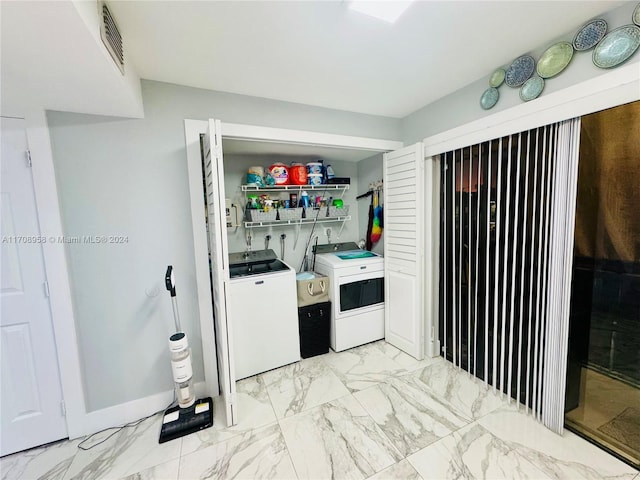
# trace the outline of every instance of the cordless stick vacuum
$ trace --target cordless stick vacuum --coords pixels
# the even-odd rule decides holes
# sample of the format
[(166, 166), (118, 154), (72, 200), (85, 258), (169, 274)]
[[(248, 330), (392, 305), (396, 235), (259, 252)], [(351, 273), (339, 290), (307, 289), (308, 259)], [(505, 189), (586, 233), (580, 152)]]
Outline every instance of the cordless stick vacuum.
[(178, 405), (165, 410), (159, 440), (160, 444), (212, 426), (213, 422), (213, 403), (211, 397), (196, 400), (193, 383), (193, 377), (189, 346), (187, 336), (182, 330), (179, 318), (173, 269), (171, 265), (167, 268), (165, 276), (165, 285), (171, 296), (176, 333), (169, 338), (169, 344), (173, 377)]

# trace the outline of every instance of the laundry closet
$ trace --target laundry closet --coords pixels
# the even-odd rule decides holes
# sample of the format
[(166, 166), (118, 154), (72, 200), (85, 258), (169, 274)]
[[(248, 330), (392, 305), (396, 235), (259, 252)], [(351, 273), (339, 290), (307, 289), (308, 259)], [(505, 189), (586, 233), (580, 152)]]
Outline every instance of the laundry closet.
[[(225, 206), (229, 213), (226, 219), (229, 252), (240, 252), (273, 249), (279, 257), (298, 271), (303, 270), (303, 263), (311, 262), (311, 249), (307, 247), (316, 242), (322, 244), (349, 241), (357, 242), (366, 235), (366, 231), (359, 231), (359, 219), (357, 195), (367, 189), (369, 185), (359, 186), (357, 175), (357, 162), (380, 153), (368, 150), (352, 150), (306, 145), (228, 139), (222, 138), (224, 160)], [(320, 162), (332, 167), (337, 177), (350, 179), (348, 184), (311, 186), (287, 184), (284, 188), (276, 185), (272, 188), (247, 186), (247, 172), (253, 167), (261, 167), (266, 175), (271, 165), (279, 163), (289, 166), (295, 163), (306, 164)], [(326, 204), (325, 210), (318, 215), (318, 210), (308, 209), (306, 217), (300, 222), (293, 218), (289, 221), (284, 220), (283, 210), (287, 210), (281, 202), (279, 220), (272, 220), (256, 218), (254, 222), (246, 208), (251, 198), (266, 196), (271, 200), (278, 202), (290, 201), (295, 196), (299, 202), (304, 191), (313, 207), (318, 199)], [(328, 204), (335, 199), (343, 200), (345, 214), (327, 217)], [(272, 207), (274, 216), (278, 208)], [(295, 208), (290, 203), (287, 208)]]
[[(358, 237), (357, 223), (349, 213), (357, 184), (355, 176), (358, 160), (374, 153), (367, 151), (345, 151), (310, 146), (228, 139), (222, 139), (224, 166), (225, 205), (229, 267), (229, 281), (227, 287), (227, 313), (232, 329), (231, 341), (235, 379), (239, 380), (298, 361), (308, 340), (298, 330), (315, 321), (329, 337), (330, 302), (325, 302), (318, 312), (308, 311), (312, 317), (300, 325), (298, 308), (296, 272), (313, 270), (314, 256), (312, 249), (315, 245), (339, 241), (345, 234), (350, 240)], [(336, 171), (347, 174), (338, 179), (344, 183), (328, 185), (317, 180), (316, 185), (307, 184), (307, 169), (315, 172), (321, 170), (323, 162), (334, 162)], [(320, 332), (310, 331), (307, 336), (318, 337)], [(328, 280), (322, 284), (328, 290)], [(342, 158), (353, 158), (349, 163)], [(317, 179), (324, 179), (319, 172)], [(324, 343), (329, 347), (327, 338)]]
[[(301, 359), (296, 296), (296, 272), (306, 271), (321, 270), (330, 283), (332, 292), (341, 292), (342, 300), (332, 295), (331, 312), (332, 327), (331, 347), (337, 351), (386, 337), (422, 348), (422, 329), (413, 329), (413, 324), (422, 320), (420, 302), (414, 303), (420, 287), (419, 276), (405, 268), (420, 247), (420, 242), (406, 245), (419, 230), (416, 214), (421, 196), (408, 190), (418, 190), (422, 180), (423, 147), (403, 149), (401, 142), (251, 126), (186, 120), (185, 125), (197, 279), (206, 385), (210, 395), (220, 394), (228, 426), (238, 422), (235, 381)], [(359, 249), (358, 243), (368, 233), (360, 215), (369, 211), (369, 199), (358, 202), (355, 197), (369, 190), (369, 184), (360, 185), (357, 176), (357, 162), (385, 152), (385, 172), (399, 197), (386, 199), (393, 208), (401, 206), (407, 194), (415, 200), (389, 224), (399, 245), (388, 252), (391, 265), (401, 265), (390, 277), (382, 257)], [(339, 181), (336, 185), (254, 186), (247, 176), (248, 171), (267, 171), (272, 164), (320, 163), (331, 166)], [(389, 325), (389, 304), (384, 301), (390, 288), (403, 289), (401, 300), (410, 302), (408, 315), (394, 307), (392, 317), (406, 325)], [(247, 208), (257, 197), (277, 203), (280, 211), (257, 215)], [(293, 195), (300, 199), (304, 191), (311, 200), (303, 218), (292, 217)], [(313, 249), (318, 248), (318, 258), (314, 258)], [(415, 338), (405, 340), (406, 332)]]

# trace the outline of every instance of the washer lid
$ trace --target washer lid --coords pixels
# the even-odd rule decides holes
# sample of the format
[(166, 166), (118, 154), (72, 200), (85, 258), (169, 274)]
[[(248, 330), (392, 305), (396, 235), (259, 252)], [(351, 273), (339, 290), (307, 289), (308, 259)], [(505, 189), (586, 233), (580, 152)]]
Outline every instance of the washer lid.
[(270, 262), (277, 260), (277, 254), (271, 249), (264, 249), (266, 250), (261, 250), (245, 252), (231, 253), (229, 255), (229, 265), (232, 267), (246, 265), (252, 265)]
[(230, 278), (246, 277), (246, 276), (276, 273), (290, 270), (290, 267), (278, 259), (264, 262), (238, 265), (230, 265)]

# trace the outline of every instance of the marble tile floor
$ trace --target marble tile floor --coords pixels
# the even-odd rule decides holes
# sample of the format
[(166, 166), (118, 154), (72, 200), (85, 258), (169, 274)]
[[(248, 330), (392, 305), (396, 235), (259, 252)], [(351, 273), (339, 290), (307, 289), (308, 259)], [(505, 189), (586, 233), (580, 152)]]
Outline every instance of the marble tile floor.
[(76, 448), (80, 440), (60, 442), (0, 459), (1, 479), (172, 479), (331, 479), (437, 479), (460, 478), (611, 479), (640, 480), (639, 472), (570, 432), (560, 436), (549, 431), (484, 384), (440, 358), (417, 361), (385, 342), (380, 341), (343, 352), (319, 356), (238, 382), (239, 424), (230, 428), (222, 427), (218, 417), (212, 428), (160, 445), (157, 441), (160, 425), (159, 415), (123, 431), (87, 452)]

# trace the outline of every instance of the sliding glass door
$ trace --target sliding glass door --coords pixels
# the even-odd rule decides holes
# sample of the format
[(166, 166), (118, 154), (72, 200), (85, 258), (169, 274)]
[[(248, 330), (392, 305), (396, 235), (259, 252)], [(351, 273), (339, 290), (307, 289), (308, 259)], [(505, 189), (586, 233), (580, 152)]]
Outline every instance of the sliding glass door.
[(640, 466), (640, 143), (637, 133), (640, 129), (640, 101), (583, 117), (580, 149), (573, 277), (569, 342), (570, 346), (567, 376), (566, 421), (569, 427), (599, 443), (634, 464)]

